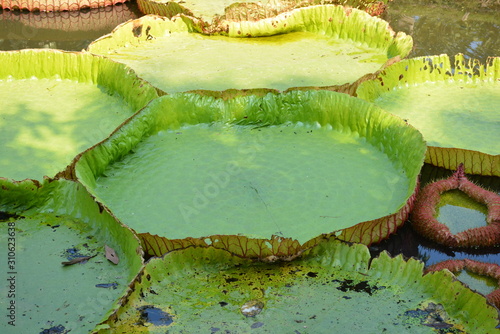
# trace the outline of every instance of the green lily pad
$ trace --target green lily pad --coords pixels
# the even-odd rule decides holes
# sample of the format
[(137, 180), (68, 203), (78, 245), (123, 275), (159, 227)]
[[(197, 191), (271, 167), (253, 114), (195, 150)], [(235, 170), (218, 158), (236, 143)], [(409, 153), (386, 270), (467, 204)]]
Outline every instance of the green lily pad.
[(453, 259), (447, 260), (431, 265), (425, 269), (425, 273), (447, 270), (455, 274), (458, 279), (475, 291), (484, 295), (489, 303), (497, 307), (497, 309), (500, 305), (500, 291), (499, 287), (500, 275), (500, 266), (495, 263), (483, 262), (464, 258), (466, 259)]
[(456, 169), (460, 163), (464, 163), (466, 173), (500, 176), (500, 150), (498, 144), (500, 140), (500, 115), (497, 110), (500, 100), (500, 58), (491, 58), (487, 65), (471, 61), (465, 61), (462, 55), (455, 56), (453, 67), (447, 55), (428, 57), (421, 57), (402, 61), (387, 68), (375, 79), (362, 83), (357, 90), (357, 96), (373, 102), (382, 108), (405, 119), (421, 131), (429, 146), (426, 162), (449, 169)]
[[(218, 91), (229, 89), (250, 89), (263, 88), (284, 90), (295, 87), (313, 86), (326, 87), (350, 85), (363, 76), (377, 71), (392, 58), (407, 55), (412, 45), (412, 39), (403, 33), (394, 34), (386, 22), (359, 10), (337, 6), (314, 6), (294, 10), (270, 19), (240, 22), (226, 21), (208, 27), (185, 16), (179, 16), (169, 19), (156, 16), (146, 16), (120, 25), (112, 33), (93, 42), (88, 49), (91, 53), (105, 56), (128, 65), (147, 81), (167, 93), (182, 92), (202, 89)], [(213, 34), (209, 35), (195, 32), (201, 30)]]
[(0, 176), (17, 180), (28, 178), (41, 180), (45, 176), (53, 176), (64, 169), (77, 154), (106, 138), (117, 126), (152, 99), (158, 96), (154, 88), (140, 79), (127, 67), (104, 58), (80, 53), (72, 53), (53, 50), (26, 50), (13, 52), (0, 52), (0, 98), (2, 102), (0, 113)]
[[(2, 297), (0, 304), (6, 315), (0, 325), (0, 332), (7, 333), (14, 329), (19, 333), (48, 332), (55, 328), (63, 332), (89, 332), (115, 312), (119, 305), (119, 300), (128, 293), (129, 286), (143, 266), (141, 243), (131, 230), (116, 221), (102, 206), (97, 204), (81, 184), (72, 181), (58, 180), (41, 185), (34, 181), (12, 182), (0, 179), (0, 246), (3, 250), (0, 262), (2, 269), (2, 280), (10, 282), (0, 286)], [(119, 262), (114, 264), (106, 259), (105, 246), (112, 248), (119, 257)]]
[[(263, 97), (249, 96), (225, 100), (193, 94), (166, 95), (153, 101), (103, 143), (84, 153), (75, 163), (75, 176), (123, 222), (139, 233), (157, 234), (172, 239), (240, 234), (253, 238), (268, 238), (272, 235), (295, 239), (303, 243), (321, 234), (347, 229), (346, 240), (370, 243), (388, 236), (405, 220), (412, 202), (418, 173), (422, 165), (425, 146), (420, 134), (401, 120), (360, 99), (329, 91), (297, 91), (284, 94), (269, 94)], [(368, 220), (369, 225), (357, 225)]]
[[(209, 23), (214, 17), (223, 15), (226, 8), (235, 2), (231, 0), (198, 1), (195, 0), (181, 1), (162, 0), (158, 1), (142, 0), (137, 2), (141, 11), (146, 14), (152, 14), (165, 16), (170, 18), (178, 14), (185, 14), (203, 19)], [(255, 0), (250, 0), (245, 3), (244, 6), (249, 6), (250, 4), (254, 4), (258, 7), (263, 7), (278, 2), (276, 1), (266, 1), (262, 4)]]
[(385, 252), (371, 262), (368, 249), (362, 245), (347, 245), (336, 240), (331, 240), (321, 244), (299, 260), (273, 265), (251, 261), (233, 256), (224, 250), (194, 247), (168, 253), (162, 258), (151, 259), (136, 283), (126, 305), (106, 323), (111, 327), (101, 333), (127, 332), (144, 333), (222, 332), (241, 333), (312, 333), (341, 332), (348, 328), (351, 332), (402, 333), (434, 333), (445, 328), (449, 332), (490, 333), (497, 332), (498, 314), (495, 308), (487, 304), (485, 298), (465, 287), (448, 272), (440, 272), (422, 276), (423, 263), (415, 260), (404, 261), (402, 257), (390, 258)]

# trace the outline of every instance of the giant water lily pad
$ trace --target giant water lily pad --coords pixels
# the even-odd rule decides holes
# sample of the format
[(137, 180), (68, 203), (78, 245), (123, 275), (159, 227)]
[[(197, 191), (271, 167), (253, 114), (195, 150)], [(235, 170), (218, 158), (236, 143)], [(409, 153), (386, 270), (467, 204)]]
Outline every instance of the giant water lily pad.
[(423, 263), (415, 260), (405, 262), (402, 257), (390, 258), (385, 252), (371, 262), (368, 249), (362, 245), (349, 246), (336, 240), (331, 240), (318, 246), (299, 260), (278, 265), (270, 265), (236, 257), (223, 250), (193, 247), (169, 253), (163, 257), (150, 260), (135, 285), (126, 305), (106, 323), (111, 327), (101, 333), (166, 333), (202, 332), (213, 333), (310, 333), (343, 332), (347, 328), (354, 333), (435, 333), (445, 329), (447, 333), (497, 333), (495, 327), (498, 323), (498, 314), (495, 308), (487, 304), (485, 298), (465, 287), (448, 272), (440, 272), (422, 276)]
[(208, 22), (215, 20), (227, 19), (246, 20), (256, 20), (275, 16), (283, 12), (291, 10), (298, 7), (304, 7), (308, 5), (328, 4), (340, 4), (366, 10), (371, 13), (379, 15), (382, 12), (375, 10), (380, 7), (385, 8), (376, 0), (349, 0), (345, 1), (333, 0), (328, 1), (320, 0), (268, 0), (262, 1), (252, 0), (243, 2), (239, 2), (231, 0), (214, 0), (210, 1), (198, 0), (179, 1), (165, 0), (138, 0), (138, 5), (141, 11), (146, 14), (153, 14), (165, 16), (170, 18), (180, 13), (194, 16)]
[[(468, 180), (464, 172), (462, 163), (455, 173), (448, 178), (427, 184), (419, 194), (412, 215), (412, 225), (415, 230), (424, 236), (438, 243), (451, 247), (491, 247), (500, 244), (500, 195), (485, 189)], [(447, 218), (450, 213), (464, 216), (472, 211), (480, 212), (473, 210), (464, 210), (471, 202), (475, 204), (476, 208), (486, 210), (487, 215), (485, 221), (486, 225), (467, 228), (467, 225), (462, 223), (461, 218), (453, 217), (451, 223), (437, 221), (443, 216)], [(451, 203), (460, 205), (451, 205), (451, 208), (447, 208), (447, 213), (441, 214), (443, 208), (437, 209), (441, 206), (447, 207), (447, 200), (443, 201), (443, 196), (452, 199)], [(478, 220), (469, 215), (467, 223), (472, 225)]]
[[(4, 315), (0, 328), (1, 333), (10, 333), (13, 329), (21, 333), (88, 333), (118, 308), (120, 299), (127, 293), (130, 284), (142, 267), (142, 252), (139, 241), (132, 231), (118, 222), (93, 199), (81, 184), (65, 180), (46, 182), (42, 185), (28, 180), (16, 183), (0, 179), (0, 237), (2, 276), (0, 291), (3, 297), (0, 302)], [(106, 247), (113, 249), (119, 258), (117, 265), (107, 260)]]
[(473, 289), (486, 296), (487, 300), (498, 308), (500, 305), (500, 291), (499, 287), (500, 275), (500, 266), (497, 264), (477, 261), (465, 258), (461, 260), (448, 260), (440, 262), (426, 268), (425, 272), (433, 272), (446, 269), (457, 275), (457, 278), (468, 285)]
[(363, 82), (357, 90), (357, 95), (380, 106), (384, 109), (405, 119), (422, 132), (429, 146), (425, 162), (449, 169), (456, 169), (460, 163), (464, 163), (466, 173), (500, 176), (500, 130), (500, 114), (497, 109), (500, 102), (500, 57), (493, 58), (485, 65), (472, 61), (466, 61), (462, 55), (455, 56), (453, 64), (447, 55), (428, 57), (421, 57), (402, 61), (387, 68), (375, 80)]
[[(141, 11), (146, 14), (153, 14), (171, 17), (181, 13), (197, 17), (209, 22), (215, 17), (224, 15), (226, 7), (227, 8), (236, 1), (228, 0), (200, 1), (195, 0), (191, 1), (178, 1), (162, 0), (158, 1), (154, 0), (141, 0), (137, 2)], [(261, 10), (268, 9), (269, 12), (276, 14), (278, 8), (285, 7), (285, 3), (281, 1), (273, 1), (275, 0), (261, 2), (255, 0), (251, 0), (244, 3), (236, 3), (236, 5), (240, 5), (245, 8), (247, 12), (249, 7), (254, 10), (261, 9)], [(289, 9), (293, 8), (292, 5), (287, 3)]]
[[(143, 78), (162, 90), (169, 93), (203, 89), (207, 90), (246, 89), (263, 88), (283, 90), (294, 87), (313, 86), (335, 86), (351, 84), (363, 76), (377, 71), (391, 58), (408, 55), (412, 45), (412, 39), (403, 33), (394, 34), (386, 22), (359, 10), (330, 5), (303, 8), (284, 13), (276, 17), (255, 22), (246, 21), (236, 22), (229, 21), (208, 27), (197, 24), (185, 16), (178, 16), (171, 19), (151, 15), (119, 25), (112, 33), (101, 38), (91, 44), (88, 50), (92, 53), (106, 56), (129, 65)], [(216, 33), (211, 35), (194, 32), (201, 29)]]
[(43, 1), (27, 0), (2, 0), (0, 3), (0, 8), (11, 10), (24, 10), (42, 12), (67, 11), (74, 11), (84, 9), (103, 7), (125, 2), (126, 0), (47, 0)]
[(43, 176), (53, 176), (64, 169), (78, 153), (106, 138), (121, 123), (153, 98), (158, 96), (155, 89), (140, 79), (127, 67), (104, 58), (80, 53), (73, 53), (50, 50), (27, 50), (12, 52), (0, 52), (0, 98), (2, 102), (0, 113), (0, 176), (18, 180), (28, 178), (41, 180)]
[(138, 232), (156, 234), (172, 239), (239, 234), (254, 238), (269, 238), (273, 235), (296, 239), (302, 243), (323, 233), (345, 230), (344, 239), (369, 243), (385, 238), (405, 220), (414, 198), (417, 176), (422, 165), (425, 145), (419, 132), (399, 119), (360, 99), (329, 91), (296, 91), (285, 94), (269, 94), (263, 97), (249, 96), (223, 100), (191, 93), (168, 95), (154, 100), (103, 143), (86, 152), (76, 160), (75, 173), (79, 180), (123, 222)]

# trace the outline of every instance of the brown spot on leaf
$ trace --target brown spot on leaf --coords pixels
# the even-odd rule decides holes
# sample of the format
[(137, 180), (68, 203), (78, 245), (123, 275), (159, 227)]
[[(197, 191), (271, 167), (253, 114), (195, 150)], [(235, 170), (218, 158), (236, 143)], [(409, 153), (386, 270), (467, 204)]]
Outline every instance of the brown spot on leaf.
[(134, 35), (134, 37), (140, 37), (142, 34), (142, 27), (144, 26), (140, 25), (135, 25), (135, 23), (132, 29), (132, 31)]
[(114, 249), (106, 245), (105, 246), (105, 252), (106, 258), (110, 261), (115, 264), (118, 264), (119, 262), (119, 258)]

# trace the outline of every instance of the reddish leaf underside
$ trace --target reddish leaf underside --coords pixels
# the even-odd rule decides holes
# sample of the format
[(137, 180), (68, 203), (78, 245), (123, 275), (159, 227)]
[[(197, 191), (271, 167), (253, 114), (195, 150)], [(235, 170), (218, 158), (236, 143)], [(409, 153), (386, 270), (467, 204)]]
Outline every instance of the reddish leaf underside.
[(476, 151), (454, 148), (445, 148), (430, 146), (428, 146), (425, 159), (425, 162), (433, 165), (442, 167), (451, 170), (456, 170), (461, 162), (465, 162), (465, 168), (467, 173), (489, 176), (490, 175), (496, 176), (500, 175), (500, 155), (490, 155)]
[(174, 250), (190, 247), (207, 247), (211, 246), (218, 249), (224, 249), (235, 255), (243, 258), (256, 259), (268, 262), (273, 262), (277, 260), (291, 260), (299, 255), (306, 249), (310, 248), (318, 243), (319, 239), (314, 242), (308, 242), (302, 245), (296, 240), (274, 236), (269, 239), (255, 239), (237, 235), (214, 235), (209, 237), (203, 238), (170, 239), (156, 235), (152, 235), (148, 233), (140, 233), (139, 237), (143, 246), (144, 251), (147, 256), (159, 257)]
[[(412, 225), (417, 232), (430, 239), (441, 244), (451, 247), (487, 247), (494, 246), (500, 243), (500, 195), (482, 188), (467, 179), (464, 172), (463, 164), (461, 164), (453, 175), (446, 179), (437, 181), (427, 185), (419, 195), (412, 216)], [(435, 219), (436, 213), (436, 207), (440, 200), (440, 195), (445, 192), (454, 189), (458, 189), (474, 200), (487, 206), (488, 212), (486, 220), (487, 226), (472, 228), (456, 234), (451, 233), (449, 227)]]
[(63, 11), (75, 11), (87, 8), (96, 8), (110, 6), (120, 3), (126, 2), (128, 0), (69, 0), (65, 1), (49, 0), (43, 0), (39, 1), (33, 0), (2, 0), (0, 3), (0, 8), (12, 10), (22, 10), (46, 12)]
[(408, 218), (412, 209), (413, 209), (418, 193), (419, 185), (417, 184), (414, 192), (407, 201), (405, 205), (397, 212), (391, 215), (380, 218), (370, 221), (361, 223), (341, 231), (343, 232), (338, 237), (338, 238), (345, 241), (362, 243), (368, 245), (379, 242), (386, 238), (396, 231)]
[[(425, 273), (433, 272), (442, 270), (447, 269), (453, 273), (457, 273), (463, 270), (466, 270), (481, 276), (485, 276), (493, 278), (497, 283), (497, 285), (500, 285), (500, 266), (497, 264), (481, 262), (473, 260), (467, 259), (460, 260), (449, 260), (443, 261), (428, 267), (425, 271)], [(500, 308), (500, 289), (497, 289), (492, 292), (486, 296), (487, 300), (498, 308)]]

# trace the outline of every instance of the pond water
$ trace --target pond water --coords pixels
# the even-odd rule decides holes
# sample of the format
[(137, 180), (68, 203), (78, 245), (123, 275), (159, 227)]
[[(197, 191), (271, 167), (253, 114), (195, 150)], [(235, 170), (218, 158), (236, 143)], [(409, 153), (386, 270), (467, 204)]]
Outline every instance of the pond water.
[(409, 57), (445, 54), (452, 55), (463, 53), (466, 57), (479, 59), (484, 62), (488, 56), (500, 56), (500, 2), (481, 0), (466, 1), (460, 0), (455, 1), (437, 0), (394, 0), (382, 17), (389, 22), (395, 31), (402, 31), (412, 36), (414, 43), (414, 48)]
[[(390, 2), (387, 12), (381, 17), (389, 21), (395, 31), (402, 31), (412, 36), (414, 40), (414, 48), (409, 57), (441, 54), (446, 53), (450, 55), (462, 53), (469, 58), (475, 58), (484, 62), (488, 56), (500, 56), (500, 2), (481, 0), (476, 1), (416, 0), (395, 0)], [(0, 10), (0, 50), (15, 50), (29, 48), (56, 48), (71, 51), (79, 51), (86, 48), (90, 42), (103, 35), (112, 31), (115, 26), (121, 23), (142, 16), (135, 2), (128, 2), (122, 5), (76, 12), (46, 13), (35, 13)], [(398, 233), (386, 241), (371, 248), (374, 254), (386, 249), (394, 255), (401, 253), (409, 257), (413, 256), (422, 259), (429, 265), (450, 258), (472, 257), (477, 260), (500, 263), (500, 248), (464, 253), (442, 248), (418, 237), (407, 224)], [(423, 170), (422, 183), (449, 175), (450, 171), (426, 165)], [(500, 192), (500, 177), (481, 177), (474, 180), (496, 192)]]

